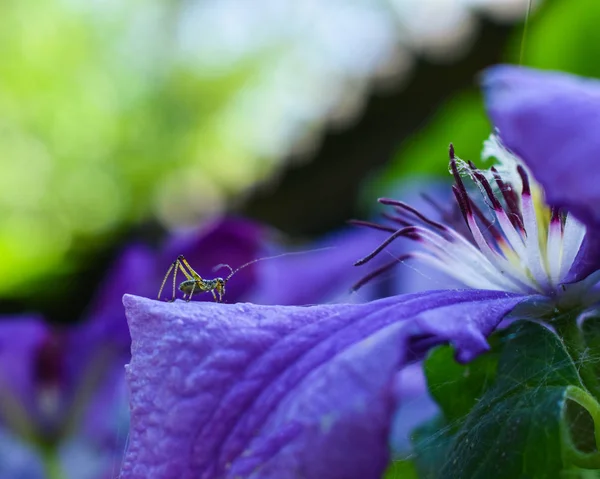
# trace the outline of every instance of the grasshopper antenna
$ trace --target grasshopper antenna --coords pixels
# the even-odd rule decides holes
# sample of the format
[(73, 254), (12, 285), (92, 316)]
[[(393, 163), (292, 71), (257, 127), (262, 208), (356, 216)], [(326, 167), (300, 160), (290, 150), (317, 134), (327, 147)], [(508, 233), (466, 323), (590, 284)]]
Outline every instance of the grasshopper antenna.
[(229, 268), (231, 272), (224, 281), (226, 283), (230, 280), (232, 276), (242, 269), (255, 263), (266, 260), (275, 259), (287, 256), (305, 254), (309, 253), (318, 252), (334, 248), (334, 246), (329, 246), (331, 247), (326, 247), (307, 251), (289, 252), (267, 257), (259, 258), (246, 263), (234, 270), (230, 266), (226, 264), (219, 264), (213, 269), (217, 269), (221, 267), (225, 267)]
[(221, 268), (225, 267), (229, 269), (232, 275), (234, 271), (232, 267), (227, 264), (222, 263), (217, 265), (212, 268), (212, 271), (215, 272)]

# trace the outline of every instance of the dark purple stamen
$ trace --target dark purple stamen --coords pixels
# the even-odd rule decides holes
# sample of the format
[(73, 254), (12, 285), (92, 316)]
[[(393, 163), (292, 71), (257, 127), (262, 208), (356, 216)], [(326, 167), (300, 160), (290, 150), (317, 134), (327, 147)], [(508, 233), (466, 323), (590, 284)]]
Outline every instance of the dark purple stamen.
[(352, 286), (351, 291), (354, 292), (356, 291), (373, 279), (378, 276), (384, 273), (399, 263), (404, 261), (410, 258), (412, 256), (409, 254), (405, 254), (382, 266), (368, 274), (362, 278)]
[(525, 170), (522, 166), (523, 165), (518, 165), (517, 167), (517, 171), (519, 174), (521, 178), (523, 185), (522, 195), (525, 195), (530, 196), (531, 194), (529, 181), (528, 176)]
[(469, 165), (477, 183), (483, 187), (495, 211), (503, 211), (503, 208), (501, 204), (494, 194), (490, 184), (483, 174), (469, 161)]
[(505, 239), (496, 226), (488, 219), (477, 205), (472, 201), (470, 197), (467, 197), (469, 201), (471, 208), (475, 215), (481, 222), (484, 226), (485, 230), (489, 232), (495, 240)]
[(472, 216), (471, 206), (467, 196), (466, 192), (461, 191), (460, 187), (457, 185), (452, 185), (452, 190), (456, 200), (464, 219), (466, 224), (468, 225), (468, 216)]
[(561, 232), (564, 233), (564, 224), (563, 219), (561, 213), (561, 209), (557, 207), (551, 207), (551, 216), (550, 223), (553, 224), (559, 224), (561, 229)]
[(377, 224), (369, 221), (359, 220), (351, 219), (353, 220), (348, 220), (348, 223), (357, 226), (362, 226), (367, 227), (378, 230), (393, 233), (397, 231), (397, 229), (390, 226)]
[(521, 212), (518, 203), (518, 198), (511, 184), (504, 182), (495, 167), (491, 167), (491, 171), (493, 172), (495, 180), (501, 192), (506, 204), (509, 213), (508, 217), (512, 224), (515, 228), (524, 231), (524, 226)]
[(442, 231), (446, 231), (447, 229), (445, 226), (428, 218), (417, 210), (411, 206), (401, 201), (385, 198), (381, 198), (378, 200), (381, 204), (394, 206), (401, 210), (405, 210), (411, 213), (419, 219), (425, 223), (438, 229)]
[(453, 176), (456, 184), (460, 191), (464, 192), (466, 196), (466, 189), (459, 174), (454, 153), (454, 149), (452, 144), (450, 144), (450, 151), (449, 149), (450, 157), (450, 164)]
[[(471, 200), (459, 174), (455, 158), (451, 158), (451, 167), (453, 175), (456, 181), (456, 185), (453, 185), (452, 189), (456, 200), (463, 215), (465, 222), (470, 230), (468, 218), (474, 214), (481, 222), (484, 226), (486, 231), (488, 231), (496, 241), (504, 238), (500, 232), (483, 213), (477, 205)], [(484, 189), (489, 197), (494, 209), (502, 209), (502, 206), (494, 195), (491, 186), (485, 177), (470, 160), (468, 164), (472, 171), (476, 180)]]
[(400, 237), (405, 237), (413, 240), (417, 240), (420, 238), (414, 226), (410, 226), (396, 231), (381, 244), (372, 252), (368, 255), (354, 263), (355, 267), (364, 264), (374, 258), (378, 254), (382, 251), (392, 242), (396, 239)]

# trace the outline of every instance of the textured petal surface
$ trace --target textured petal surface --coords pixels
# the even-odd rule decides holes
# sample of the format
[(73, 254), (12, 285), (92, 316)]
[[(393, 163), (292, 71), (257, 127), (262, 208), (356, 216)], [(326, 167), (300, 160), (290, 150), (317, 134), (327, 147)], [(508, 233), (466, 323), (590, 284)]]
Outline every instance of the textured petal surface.
[(597, 133), (600, 129), (600, 82), (562, 73), (547, 72), (512, 66), (501, 66), (488, 69), (483, 78), (488, 112), (494, 124), (499, 130), (502, 141), (525, 161), (538, 182), (543, 186), (549, 204), (564, 207), (576, 214), (585, 223), (595, 228), (600, 227), (600, 137)]
[(132, 362), (128, 367), (132, 420), (129, 445), (121, 475), (122, 479), (143, 478), (255, 478), (360, 479), (379, 478), (387, 462), (390, 427), (395, 406), (394, 382), (398, 369), (436, 344), (449, 341), (457, 346), (460, 359), (469, 359), (489, 348), (484, 338), (523, 297), (492, 291), (438, 291), (393, 297), (365, 304), (294, 307), (175, 302), (168, 304), (132, 296), (123, 297), (132, 335)]

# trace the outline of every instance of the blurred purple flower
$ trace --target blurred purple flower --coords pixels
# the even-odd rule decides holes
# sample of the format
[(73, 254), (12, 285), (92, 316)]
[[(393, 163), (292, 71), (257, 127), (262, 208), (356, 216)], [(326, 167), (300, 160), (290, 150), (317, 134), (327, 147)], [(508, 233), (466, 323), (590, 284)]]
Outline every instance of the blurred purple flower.
[[(487, 141), (484, 153), (499, 160), (499, 166), (486, 172), (460, 160), (450, 148), (455, 194), (464, 222), (459, 229), (432, 220), (403, 202), (382, 200), (392, 207), (391, 225), (372, 225), (376, 230), (389, 232), (389, 239), (358, 263), (369, 262), (398, 237), (416, 241), (423, 249), (410, 255), (448, 274), (472, 289), (431, 291), (392, 297), (363, 304), (344, 304), (307, 307), (163, 303), (126, 295), (124, 300), (133, 340), (133, 357), (128, 369), (132, 416), (130, 441), (121, 474), (122, 479), (155, 478), (303, 478), (307, 479), (380, 478), (388, 462), (390, 431), (395, 410), (408, 392), (397, 384), (399, 371), (423, 357), (432, 346), (449, 342), (455, 346), (457, 361), (468, 362), (489, 348), (486, 338), (507, 314), (526, 300), (539, 316), (557, 307), (583, 308), (599, 299), (593, 288), (597, 275), (585, 278), (594, 262), (582, 243), (596, 234), (600, 181), (584, 183), (590, 188), (580, 193), (580, 175), (598, 176), (596, 161), (600, 147), (593, 134), (600, 115), (587, 102), (595, 106), (600, 90), (597, 83), (507, 67), (489, 70), (484, 77), (491, 116), (516, 157), (496, 136)], [(574, 176), (567, 182), (558, 173), (565, 157), (572, 160)], [(537, 175), (548, 199), (557, 201), (549, 208), (526, 165)], [(557, 97), (562, 108), (553, 108)], [(305, 287), (312, 287), (310, 274)], [(536, 101), (529, 105), (530, 92)]]
[[(76, 329), (62, 331), (53, 329), (38, 316), (4, 318), (0, 323), (0, 439), (0, 477), (9, 479), (21, 477), (59, 477), (102, 478), (118, 469), (120, 452), (124, 446), (128, 427), (127, 400), (122, 370), (128, 356), (126, 345), (107, 338), (94, 338), (89, 334), (88, 323)], [(22, 450), (24, 461), (14, 461), (14, 451)], [(84, 355), (82, 344), (85, 340), (87, 348)]]
[[(129, 361), (131, 341), (122, 305), (122, 296), (126, 292), (155, 298), (166, 269), (179, 254), (184, 254), (197, 270), (208, 277), (216, 275), (211, 269), (218, 263), (226, 262), (236, 267), (268, 254), (285, 252), (284, 248), (273, 241), (274, 234), (265, 227), (249, 220), (230, 218), (215, 221), (200, 228), (177, 233), (170, 237), (158, 252), (142, 244), (132, 244), (125, 248), (98, 289), (84, 320), (75, 326), (61, 330), (53, 328), (37, 315), (2, 318), (0, 322), (0, 478), (72, 477), (80, 479), (114, 477), (119, 467), (128, 429), (127, 395), (124, 378), (124, 365)], [(324, 261), (321, 251), (311, 252), (312, 244), (308, 252), (295, 256), (299, 261), (290, 261), (285, 257), (259, 262), (240, 271), (229, 284), (225, 300), (235, 302), (244, 298), (273, 303), (275, 299), (289, 303), (318, 301), (349, 287), (360, 274), (351, 265)], [(373, 235), (352, 231), (341, 235), (335, 241), (345, 257), (373, 244)], [(315, 288), (309, 293), (302, 287), (304, 280), (315, 277)], [(197, 299), (213, 301), (212, 295), (204, 294)], [(342, 273), (347, 281), (331, 282)]]

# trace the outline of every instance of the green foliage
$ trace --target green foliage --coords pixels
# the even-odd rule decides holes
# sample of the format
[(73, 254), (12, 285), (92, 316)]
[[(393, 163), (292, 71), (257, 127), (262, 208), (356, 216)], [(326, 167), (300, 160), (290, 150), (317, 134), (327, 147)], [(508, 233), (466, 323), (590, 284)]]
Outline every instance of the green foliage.
[[(466, 365), (460, 365), (454, 360), (452, 348), (448, 347), (437, 348), (430, 354), (425, 364), (425, 372), (429, 383), (437, 386), (431, 389), (431, 395), (441, 408), (444, 416), (448, 422), (459, 421), (468, 414), (476, 404), (478, 400), (494, 381), (498, 364), (499, 352), (498, 347), (500, 343), (498, 336), (490, 340), (496, 345), (491, 352), (480, 357)], [(456, 388), (459, 383), (461, 388)]]
[(583, 332), (583, 338), (585, 343), (584, 348), (584, 353), (585, 357), (580, 360), (585, 361), (588, 368), (595, 377), (596, 378), (600, 378), (600, 315), (596, 313), (586, 315), (581, 322), (581, 328)]
[(600, 455), (597, 446), (600, 435), (595, 426), (600, 423), (600, 406), (586, 390), (578, 373), (578, 368), (561, 340), (545, 327), (532, 322), (518, 322), (499, 335), (491, 355), (483, 357), (467, 366), (459, 366), (449, 360), (450, 350), (446, 347), (437, 350), (427, 359), (426, 372), (430, 390), (443, 410), (443, 416), (417, 431), (414, 438), (419, 476), (429, 478), (519, 478), (590, 477), (591, 472), (583, 469), (600, 469)]
[[(600, 64), (595, 60), (600, 42), (600, 31), (597, 27), (600, 23), (600, 3), (595, 0), (569, 0), (568, 2), (562, 1), (549, 1), (542, 8), (539, 14), (533, 16), (527, 31), (524, 47), (523, 64), (538, 68), (559, 70), (586, 76), (600, 78)], [(511, 50), (514, 54), (512, 60), (517, 61), (516, 53), (523, 41), (520, 33), (514, 36)]]
[(452, 439), (451, 430), (446, 421), (442, 416), (438, 416), (418, 428), (413, 432), (412, 437), (416, 454), (413, 460), (417, 471), (417, 477), (420, 478), (432, 479), (436, 478), (441, 467), (445, 462)]
[(176, 42), (179, 2), (71, 2), (59, 0), (10, 0), (0, 3), (0, 149), (2, 168), (0, 183), (0, 293), (20, 291), (24, 294), (36, 294), (36, 279), (67, 266), (64, 260), (67, 252), (95, 247), (122, 225), (154, 215), (167, 222), (193, 222), (219, 208), (225, 195), (236, 192), (264, 175), (264, 162), (242, 142), (232, 141), (233, 135), (244, 136), (231, 117), (231, 106), (260, 66), (259, 59), (249, 58), (232, 68), (206, 75), (187, 58), (178, 55)]
[(390, 465), (383, 477), (383, 479), (418, 479), (415, 468), (411, 461), (405, 460), (394, 460)]

